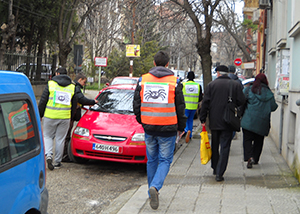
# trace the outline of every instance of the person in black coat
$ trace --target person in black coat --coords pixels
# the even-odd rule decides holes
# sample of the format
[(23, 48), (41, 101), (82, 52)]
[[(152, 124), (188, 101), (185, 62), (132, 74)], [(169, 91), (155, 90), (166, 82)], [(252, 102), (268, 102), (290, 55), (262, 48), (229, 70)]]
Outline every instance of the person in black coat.
[[(223, 181), (224, 179), (223, 175), (227, 167), (232, 137), (233, 133), (233, 129), (228, 125), (226, 123), (223, 118), (225, 107), (227, 105), (230, 88), (230, 84), (232, 84), (232, 99), (235, 104), (239, 106), (245, 102), (245, 97), (242, 90), (242, 86), (236, 81), (231, 81), (231, 79), (228, 75), (228, 69), (226, 65), (221, 65), (216, 68), (218, 78), (208, 84), (205, 90), (200, 113), (200, 120), (203, 126), (205, 126), (207, 116), (209, 116), (209, 127), (211, 131), (212, 136), (212, 140), (211, 145), (212, 151), (211, 166), (213, 169), (213, 174), (216, 175), (216, 181)], [(220, 154), (219, 151), (219, 146), (220, 148)]]
[(62, 161), (64, 162), (68, 162), (71, 161), (68, 156), (67, 150), (71, 137), (71, 132), (73, 127), (74, 121), (79, 121), (81, 117), (81, 105), (93, 105), (97, 103), (98, 102), (95, 98), (95, 100), (86, 98), (82, 92), (82, 90), (85, 84), (86, 84), (87, 78), (84, 74), (80, 73), (78, 74), (77, 74), (74, 80), (75, 84), (75, 96), (78, 102), (77, 105), (76, 111), (71, 120), (67, 136), (66, 135), (65, 141), (63, 157)]

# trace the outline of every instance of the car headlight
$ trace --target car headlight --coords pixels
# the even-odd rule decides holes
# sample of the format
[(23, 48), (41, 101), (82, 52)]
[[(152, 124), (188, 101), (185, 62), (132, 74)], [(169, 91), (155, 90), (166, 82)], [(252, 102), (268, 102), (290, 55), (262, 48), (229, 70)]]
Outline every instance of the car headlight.
[(75, 134), (87, 137), (89, 136), (89, 130), (85, 128), (80, 127), (76, 127), (75, 131), (74, 129), (74, 134)]
[(132, 140), (133, 141), (145, 141), (145, 134), (143, 133), (137, 133), (133, 135)]

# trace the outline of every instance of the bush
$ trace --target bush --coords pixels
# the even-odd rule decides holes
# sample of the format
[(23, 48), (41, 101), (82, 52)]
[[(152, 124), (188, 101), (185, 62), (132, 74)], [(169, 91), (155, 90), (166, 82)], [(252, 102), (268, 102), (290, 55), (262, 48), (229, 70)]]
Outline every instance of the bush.
[[(90, 90), (99, 90), (98, 85), (98, 83), (94, 82), (96, 83), (94, 83), (90, 85), (86, 85), (85, 88), (85, 89)], [(100, 89), (104, 88), (105, 86), (106, 88), (106, 85), (102, 83), (100, 85)]]

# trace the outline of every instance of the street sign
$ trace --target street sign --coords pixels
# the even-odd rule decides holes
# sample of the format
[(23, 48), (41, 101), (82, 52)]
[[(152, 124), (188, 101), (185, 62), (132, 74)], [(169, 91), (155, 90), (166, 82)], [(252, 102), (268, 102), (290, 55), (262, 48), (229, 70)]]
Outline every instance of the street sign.
[(107, 57), (95, 57), (94, 60), (94, 65), (100, 67), (106, 67), (107, 65)]
[(242, 63), (242, 59), (241, 58), (237, 58), (234, 60), (234, 64), (237, 66), (240, 66)]
[(126, 45), (126, 57), (140, 57), (140, 45)]

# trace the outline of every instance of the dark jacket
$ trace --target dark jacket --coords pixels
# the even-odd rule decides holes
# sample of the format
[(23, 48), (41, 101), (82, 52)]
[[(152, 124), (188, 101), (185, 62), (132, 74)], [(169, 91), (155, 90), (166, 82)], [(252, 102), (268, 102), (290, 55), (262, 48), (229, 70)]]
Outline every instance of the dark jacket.
[(229, 92), (230, 88), (230, 84), (232, 84), (232, 98), (234, 103), (238, 106), (242, 105), (245, 101), (245, 97), (242, 90), (242, 86), (236, 81), (232, 81), (231, 78), (226, 75), (222, 75), (213, 81), (208, 84), (205, 90), (200, 113), (200, 119), (201, 123), (206, 122), (207, 115), (209, 115), (209, 128), (212, 130), (224, 130), (233, 131), (226, 123), (223, 118), (225, 107), (228, 101)]
[[(48, 84), (47, 84), (42, 94), (41, 98), (39, 102), (38, 109), (39, 107), (39, 112), (41, 119), (44, 115), (45, 110), (49, 97), (49, 88)], [(71, 84), (75, 84), (74, 83), (69, 76), (65, 75), (63, 75), (53, 76), (52, 80), (58, 83), (58, 85), (65, 87)], [(71, 101), (71, 117), (74, 116), (75, 112), (76, 112), (77, 100), (76, 96), (74, 96), (76, 91), (76, 88), (75, 91)]]
[(238, 76), (232, 73), (229, 73), (228, 76), (232, 79), (238, 82), (243, 86), (241, 87), (244, 87), (241, 81), (238, 77)]
[[(272, 92), (267, 85), (263, 84), (262, 85), (261, 94), (256, 94), (251, 91), (252, 86), (249, 86), (250, 88), (249, 87), (247, 106), (241, 121), (241, 126), (242, 128), (263, 136), (267, 136), (269, 134), (270, 126), (270, 118), (271, 112), (276, 110), (278, 106), (275, 100), (274, 96)], [(244, 93), (246, 93), (246, 89), (244, 89)]]
[[(185, 104), (182, 89), (183, 87), (179, 80), (177, 84), (175, 91), (175, 104), (178, 123), (175, 125), (167, 125), (163, 126), (155, 125), (142, 124), (141, 119), (141, 99), (140, 94), (141, 88), (140, 84), (141, 78), (140, 78), (137, 84), (135, 91), (133, 105), (134, 114), (136, 115), (136, 119), (143, 127), (145, 132), (150, 135), (163, 136), (167, 137), (168, 136), (173, 136), (177, 134), (177, 131), (184, 131), (184, 129), (186, 125), (186, 119), (187, 119), (184, 113), (185, 111)], [(158, 66), (153, 68), (148, 72), (151, 74), (159, 78), (162, 77), (175, 74), (172, 71), (167, 68), (160, 66)]]
[(83, 86), (79, 83), (75, 81), (74, 81), (76, 86), (75, 87), (75, 95), (77, 99), (79, 104), (82, 104), (77, 106), (76, 112), (74, 118), (73, 116), (72, 120), (79, 121), (81, 117), (81, 106), (82, 105), (93, 105), (95, 104), (95, 100), (86, 98), (82, 92)]

